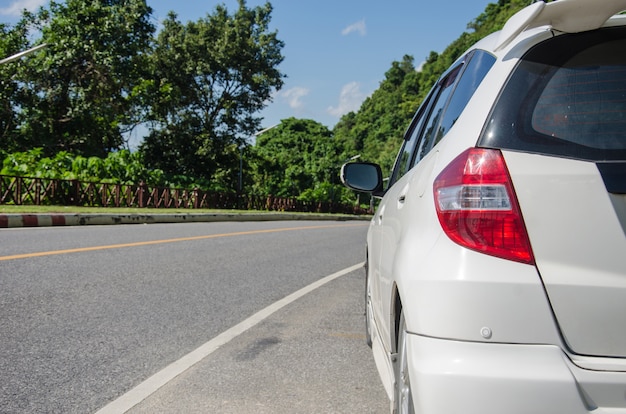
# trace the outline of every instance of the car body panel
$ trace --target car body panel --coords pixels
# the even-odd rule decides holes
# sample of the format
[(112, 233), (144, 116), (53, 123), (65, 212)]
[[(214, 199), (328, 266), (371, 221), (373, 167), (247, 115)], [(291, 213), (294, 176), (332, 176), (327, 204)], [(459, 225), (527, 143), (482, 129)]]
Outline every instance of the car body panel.
[(380, 325), (373, 322), (371, 339), (372, 343), (372, 353), (378, 373), (386, 393), (390, 401), (393, 401), (394, 391), (394, 376), (393, 372), (392, 359), (389, 352), (383, 343), (383, 338), (378, 329)]
[[(412, 318), (407, 326), (409, 332), (436, 338), (478, 342), (530, 343), (540, 344), (561, 342), (557, 328), (551, 316), (551, 310), (538, 274), (534, 267), (501, 259), (494, 259), (482, 254), (465, 249), (459, 249), (457, 245), (444, 236), (439, 238), (428, 254), (433, 260), (424, 261), (417, 275), (402, 278), (403, 306), (408, 315), (411, 311)], [(411, 268), (410, 257), (406, 257), (405, 267)]]
[(559, 347), (550, 345), (488, 344), (443, 340), (415, 335), (410, 335), (409, 343), (413, 351), (409, 356), (414, 382), (420, 384), (418, 395), (414, 395), (416, 413), (451, 413), (512, 414), (543, 413), (589, 414), (624, 414), (624, 385), (626, 381), (626, 373), (609, 373), (581, 369), (572, 363)]
[(595, 163), (539, 155), (508, 152), (505, 157), (515, 185), (538, 267), (563, 336), (572, 352), (585, 355), (617, 357), (626, 357), (626, 332), (624, 318), (626, 314), (626, 239), (622, 225)]

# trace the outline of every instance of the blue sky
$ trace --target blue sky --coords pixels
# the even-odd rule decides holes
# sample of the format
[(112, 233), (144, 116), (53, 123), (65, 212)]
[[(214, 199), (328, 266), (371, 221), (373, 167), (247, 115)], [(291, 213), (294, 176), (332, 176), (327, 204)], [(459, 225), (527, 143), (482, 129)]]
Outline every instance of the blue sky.
[[(270, 127), (289, 117), (312, 119), (332, 128), (343, 114), (357, 110), (364, 99), (376, 90), (393, 61), (400, 61), (405, 54), (413, 56), (417, 65), (425, 59), (431, 51), (441, 52), (467, 28), (467, 24), (483, 12), (487, 5), (496, 0), (452, 0), (446, 1), (404, 0), (269, 0), (274, 9), (272, 15), (272, 29), (278, 31), (278, 38), (285, 42), (283, 53), (285, 59), (280, 68), (287, 76), (283, 89), (277, 92), (262, 114), (264, 127)], [(176, 12), (181, 21), (197, 20), (212, 12), (217, 4), (223, 4), (233, 13), (237, 7), (237, 0), (147, 0), (157, 23), (165, 18), (170, 10)], [(47, 0), (0, 0), (0, 22), (13, 23), (24, 8), (33, 10), (42, 5), (47, 4)], [(253, 7), (264, 4), (266, 0), (247, 0), (247, 7)]]

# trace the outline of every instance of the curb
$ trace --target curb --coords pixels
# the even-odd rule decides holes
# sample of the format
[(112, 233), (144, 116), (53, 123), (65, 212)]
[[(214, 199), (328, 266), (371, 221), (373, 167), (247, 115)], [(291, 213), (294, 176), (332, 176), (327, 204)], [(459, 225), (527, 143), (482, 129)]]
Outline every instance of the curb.
[(80, 214), (0, 214), (0, 228), (33, 227), (66, 226), (101, 225), (170, 223), (201, 222), (250, 221), (275, 221), (298, 220), (334, 221), (361, 220), (370, 220), (369, 216), (336, 215), (316, 214), (270, 213), (240, 213), (168, 214)]

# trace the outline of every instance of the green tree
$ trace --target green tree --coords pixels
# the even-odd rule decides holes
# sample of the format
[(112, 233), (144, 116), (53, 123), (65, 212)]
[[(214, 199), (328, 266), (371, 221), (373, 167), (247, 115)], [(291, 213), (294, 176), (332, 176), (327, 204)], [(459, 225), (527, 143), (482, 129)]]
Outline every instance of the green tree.
[(284, 75), (277, 68), (283, 59), (281, 52), (284, 43), (277, 38), (277, 33), (269, 31), (272, 8), (270, 3), (249, 10), (244, 0), (239, 0), (239, 9), (231, 15), (223, 4), (216, 7), (213, 13), (195, 22), (181, 23), (173, 12), (168, 16), (158, 37), (153, 62), (156, 82), (153, 87), (158, 98), (153, 104), (150, 117), (152, 129), (140, 148), (149, 167), (162, 169), (167, 174), (181, 174), (211, 180), (218, 189), (237, 189), (240, 150), (259, 128), (261, 119), (254, 115), (266, 106), (273, 92), (282, 88)]
[(33, 56), (21, 72), (22, 82), (30, 88), (30, 104), (21, 108), (22, 122), (20, 128), (22, 149), (42, 146), (47, 155), (60, 151), (69, 151), (90, 156), (94, 155), (104, 157), (109, 152), (120, 148), (124, 143), (124, 134), (141, 121), (140, 98), (138, 91), (142, 90), (147, 75), (144, 71), (146, 58), (150, 51), (155, 27), (150, 21), (151, 9), (144, 0), (68, 0), (62, 3), (52, 0), (48, 9), (40, 9), (37, 14), (24, 13), (23, 22), (42, 29), (39, 42), (49, 44), (44, 52)]
[(343, 155), (347, 158), (356, 153), (361, 154), (364, 160), (380, 164), (384, 171), (389, 171), (393, 162), (398, 145), (402, 139), (404, 130), (408, 124), (415, 110), (415, 102), (419, 93), (419, 85), (420, 75), (415, 69), (412, 56), (405, 55), (402, 61), (392, 63), (379, 87), (370, 97), (365, 100), (357, 113), (344, 115), (333, 131), (337, 140), (343, 147)]
[[(0, 147), (3, 151), (10, 152), (16, 151), (20, 149), (20, 138), (17, 129), (19, 125), (19, 108), (23, 107), (29, 103), (25, 97), (24, 85), (20, 83), (19, 72), (22, 63), (19, 61), (13, 61), (0, 66)], [(29, 26), (23, 21), (13, 27), (5, 24), (0, 24), (0, 59), (5, 59), (10, 57), (29, 48), (28, 35)]]
[(341, 187), (338, 176), (341, 161), (339, 147), (334, 139), (330, 130), (324, 125), (312, 120), (290, 118), (283, 121), (277, 126), (259, 135), (252, 150), (252, 170), (255, 184), (254, 192), (258, 194), (271, 195), (282, 197), (298, 197), (306, 194), (308, 201), (326, 201), (337, 200), (341, 192)]

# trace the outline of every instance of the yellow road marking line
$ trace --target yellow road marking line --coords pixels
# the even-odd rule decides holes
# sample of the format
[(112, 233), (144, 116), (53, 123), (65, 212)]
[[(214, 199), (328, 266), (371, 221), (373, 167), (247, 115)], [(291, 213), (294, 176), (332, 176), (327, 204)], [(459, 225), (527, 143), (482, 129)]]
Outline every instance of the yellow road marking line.
[(274, 233), (292, 231), (320, 229), (342, 227), (352, 227), (361, 226), (365, 224), (346, 224), (342, 225), (332, 225), (310, 226), (259, 230), (198, 236), (169, 239), (138, 242), (98, 246), (60, 250), (20, 254), (5, 256), (0, 256), (0, 261), (5, 261), (66, 254), (96, 251), (102, 250), (115, 249), (153, 245), (189, 241), (201, 240), (217, 238), (261, 234)]

